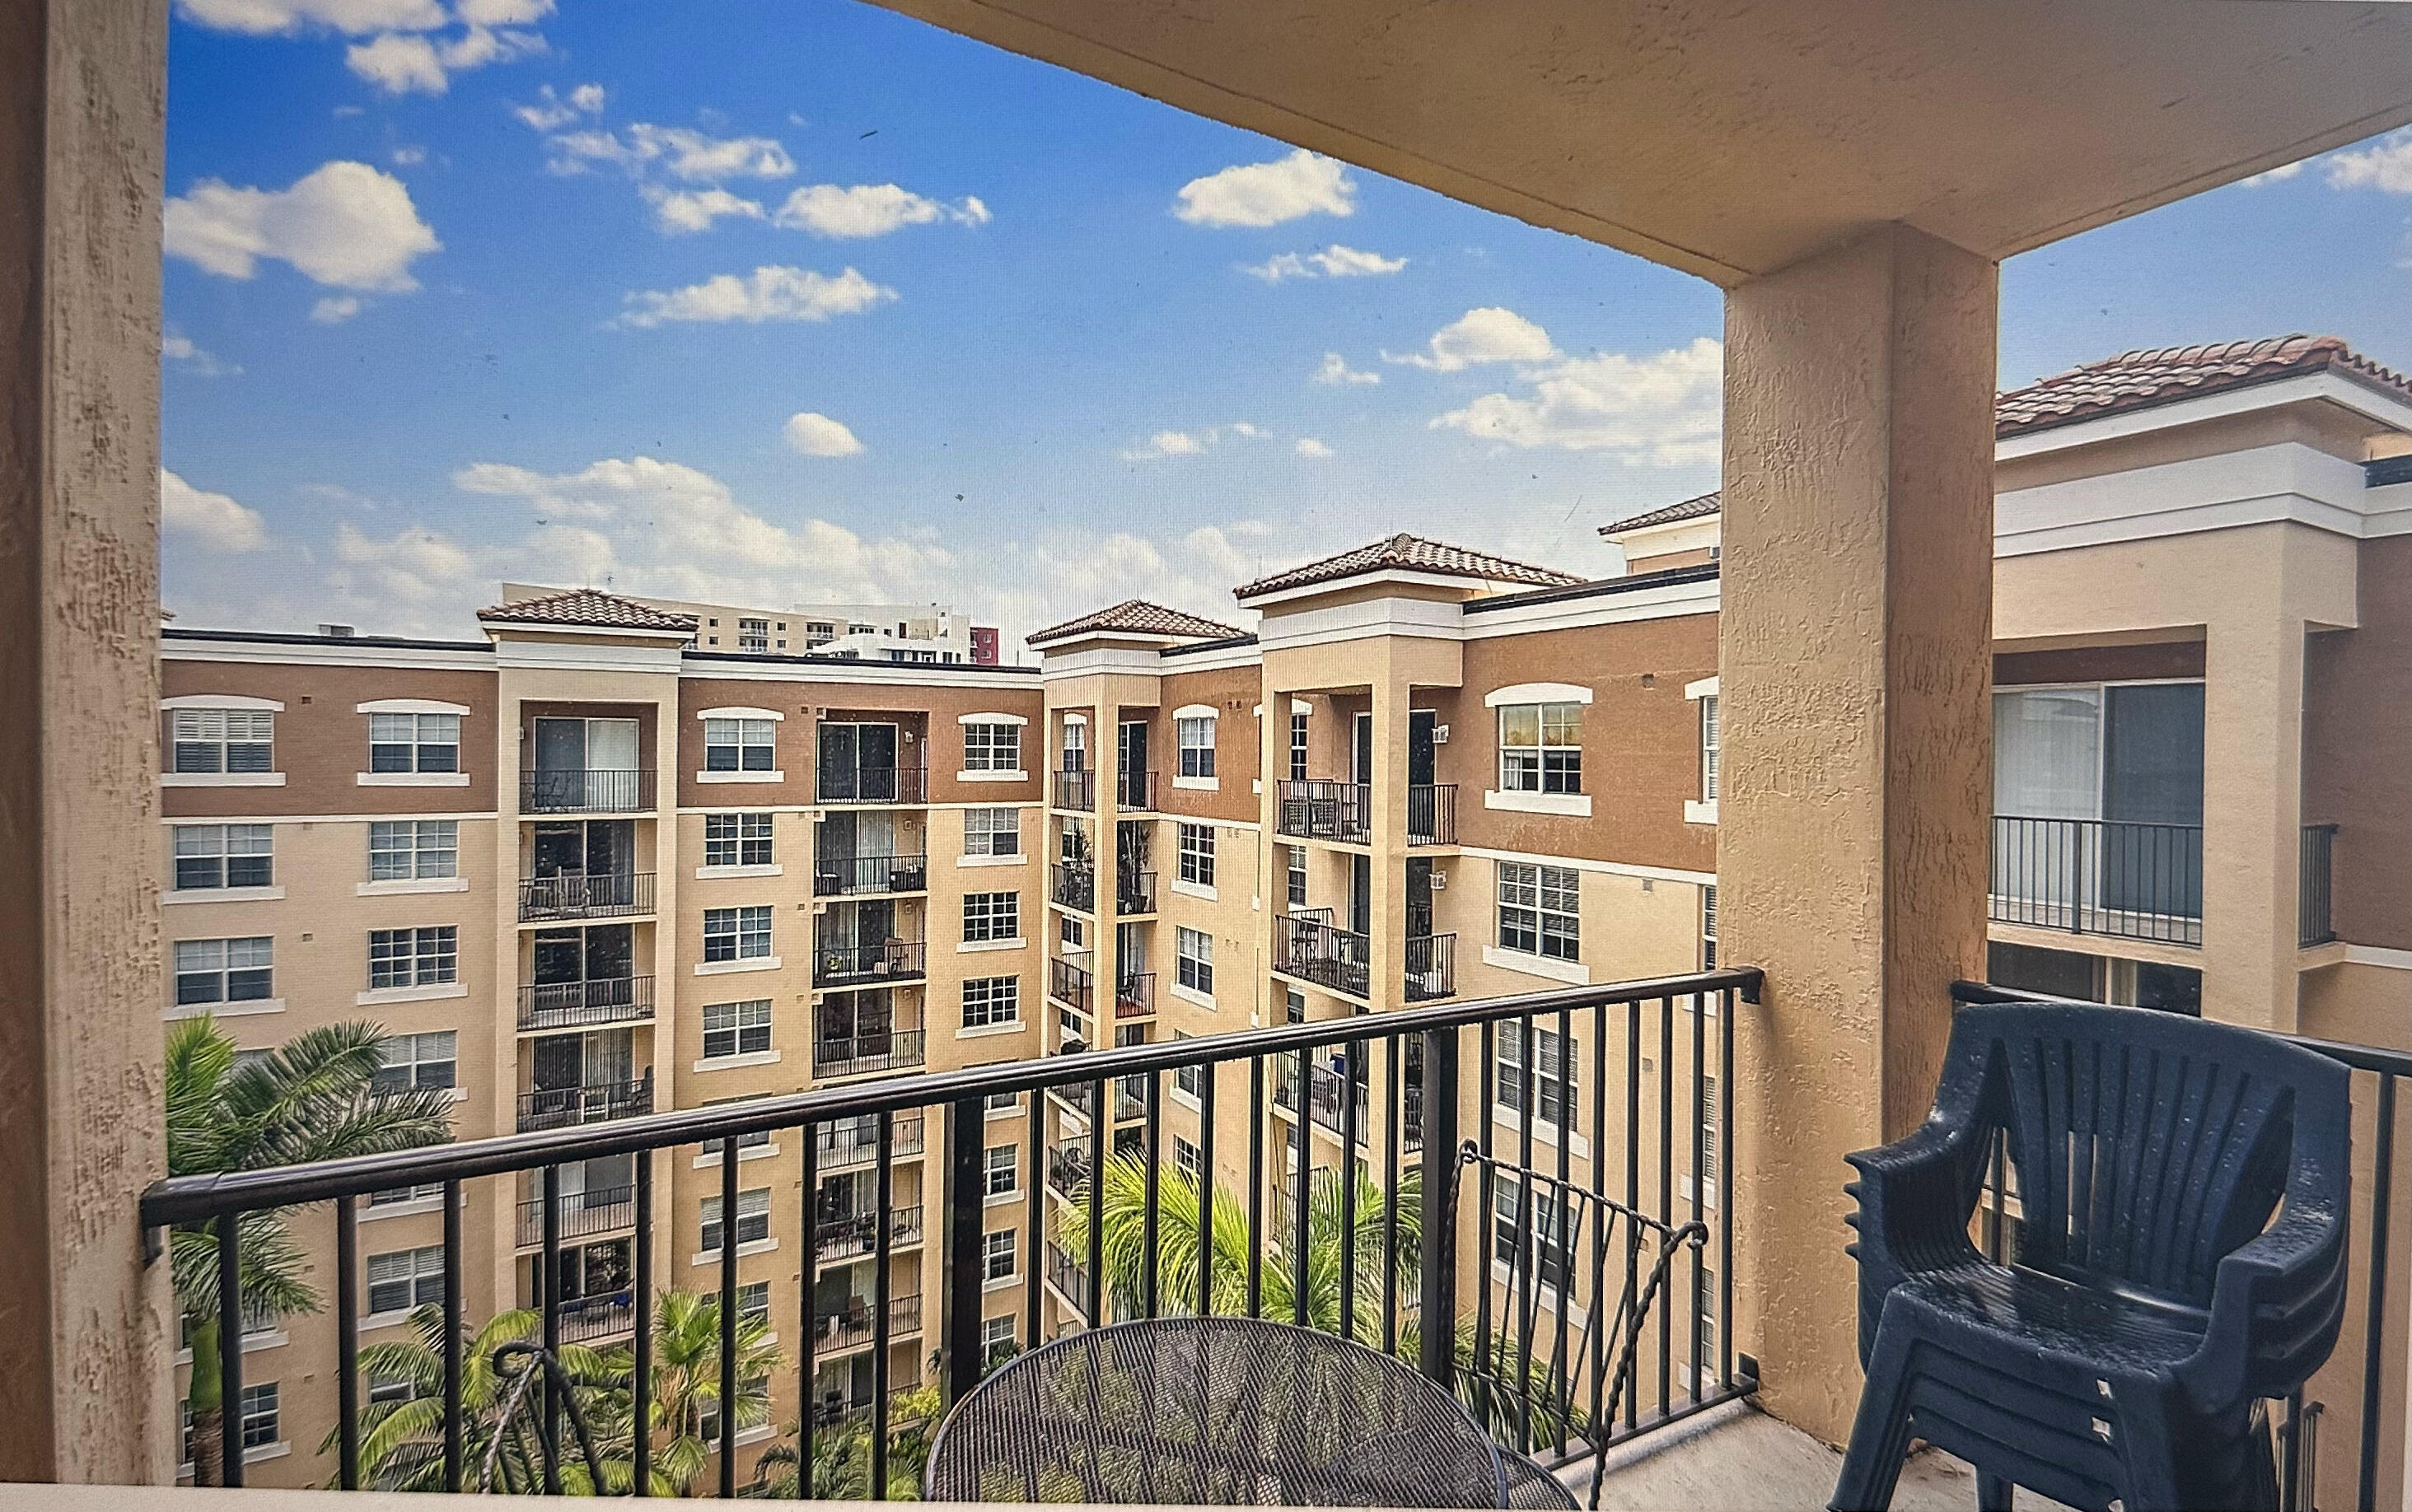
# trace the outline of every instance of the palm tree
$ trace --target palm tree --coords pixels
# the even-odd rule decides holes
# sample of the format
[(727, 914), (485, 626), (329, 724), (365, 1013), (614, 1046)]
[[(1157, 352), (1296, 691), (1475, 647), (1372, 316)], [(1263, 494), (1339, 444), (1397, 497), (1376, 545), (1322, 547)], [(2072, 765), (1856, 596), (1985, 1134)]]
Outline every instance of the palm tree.
[[(659, 1295), (653, 1309), (649, 1493), (657, 1496), (687, 1496), (718, 1442), (716, 1422), (721, 1378), (721, 1328), (718, 1298), (672, 1289)], [(632, 1394), (633, 1347), (614, 1346), (606, 1356), (611, 1385), (590, 1410), (590, 1419), (607, 1446), (602, 1451), (607, 1490), (625, 1490), (633, 1478)], [(768, 1342), (767, 1319), (741, 1314), (736, 1327), (738, 1394), (734, 1420), (741, 1431), (771, 1421), (770, 1378), (784, 1363), (780, 1351)]]
[[(943, 1400), (935, 1384), (926, 1384), (896, 1392), (891, 1401), (887, 1500), (918, 1501), (933, 1431), (942, 1413)], [(855, 1419), (816, 1426), (814, 1436), (811, 1499), (825, 1501), (867, 1499), (872, 1461), (867, 1422)], [(782, 1442), (766, 1450), (757, 1462), (753, 1494), (774, 1500), (794, 1500), (798, 1492), (797, 1462), (801, 1426), (791, 1425)]]
[[(171, 1177), (248, 1169), (374, 1153), (444, 1142), (450, 1138), (450, 1091), (443, 1088), (376, 1090), (372, 1081), (382, 1064), (382, 1027), (361, 1020), (308, 1031), (274, 1051), (239, 1064), (235, 1044), (207, 1015), (177, 1022), (169, 1032), (165, 1080), (169, 1170)], [(223, 1414), (217, 1259), (217, 1219), (177, 1228), (171, 1235), (171, 1264), (183, 1329), (194, 1354), (188, 1391), (196, 1485), (216, 1485), (222, 1480), (221, 1431)], [(279, 1211), (245, 1214), (238, 1224), (240, 1301), (248, 1317), (316, 1312), (318, 1296), (301, 1277), (302, 1255)]]
[[(374, 1343), (360, 1349), (360, 1364), (370, 1382), (398, 1387), (408, 1393), (398, 1401), (372, 1402), (361, 1415), (360, 1454), (362, 1485), (373, 1490), (431, 1491), (444, 1489), (444, 1314), (441, 1306), (428, 1303), (410, 1315), (411, 1341)], [(536, 1342), (540, 1330), (540, 1314), (532, 1308), (500, 1313), (473, 1333), (465, 1329), (461, 1343), (463, 1485), (474, 1485), (490, 1458), (496, 1462), (496, 1480), (520, 1490), (540, 1486), (543, 1461), (520, 1425), (508, 1421), (514, 1375), (496, 1371), (495, 1353), (508, 1343)], [(600, 1393), (626, 1384), (611, 1357), (585, 1346), (566, 1343), (557, 1354), (563, 1369), (581, 1393)], [(564, 1488), (588, 1490), (583, 1464), (573, 1449), (563, 1458)], [(331, 1431), (321, 1452), (332, 1451), (339, 1431)]]

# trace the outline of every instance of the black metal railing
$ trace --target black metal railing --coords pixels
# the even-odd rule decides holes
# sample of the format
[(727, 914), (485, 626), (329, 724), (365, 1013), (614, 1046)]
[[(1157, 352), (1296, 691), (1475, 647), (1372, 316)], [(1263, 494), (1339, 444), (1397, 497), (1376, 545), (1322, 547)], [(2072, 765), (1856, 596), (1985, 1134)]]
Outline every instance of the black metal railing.
[(1118, 872), (1116, 881), (1116, 913), (1124, 917), (1155, 914), (1157, 910), (1156, 874), (1151, 871), (1125, 871)]
[(816, 942), (812, 980), (815, 987), (849, 986), (913, 981), (925, 976), (925, 942), (893, 939), (875, 942)]
[[(560, 1238), (573, 1239), (610, 1233), (633, 1226), (635, 1212), (633, 1185), (625, 1185), (562, 1195), (555, 1205)], [(524, 1249), (542, 1243), (545, 1203), (539, 1198), (521, 1201), (518, 1206), (517, 1244)]]
[(571, 768), (522, 770), (519, 804), (522, 814), (619, 813), (649, 810), (654, 807), (654, 773), (651, 769), (602, 770)]
[(1335, 927), (1330, 908), (1275, 916), (1275, 970), (1360, 999), (1368, 997), (1370, 947), (1366, 934)]
[(636, 1322), (636, 1310), (633, 1291), (625, 1289), (561, 1300), (553, 1309), (553, 1324), (559, 1343), (584, 1343), (631, 1332)]
[(579, 1029), (650, 1020), (654, 1015), (654, 978), (649, 976), (587, 978), (573, 981), (522, 985), (519, 990), (517, 1028), (523, 1033)]
[(1307, 1085), (1309, 1116), (1316, 1124), (1336, 1133), (1347, 1127), (1357, 1144), (1366, 1143), (1371, 1126), (1367, 1117), (1367, 1085), (1345, 1077), (1341, 1072), (1319, 1065), (1310, 1066)]
[(1127, 770), (1117, 772), (1116, 788), (1117, 809), (1125, 813), (1155, 812), (1157, 807), (1157, 774), (1153, 771)]
[(1452, 933), (1407, 937), (1405, 942), (1405, 998), (1409, 1003), (1435, 1001), (1454, 995), (1454, 947), (1456, 936)]
[(927, 854), (903, 856), (816, 857), (813, 891), (819, 897), (919, 892), (928, 890)]
[(1990, 917), (1996, 921), (2085, 934), (2194, 946), (2201, 945), (2202, 827), (2198, 825), (1996, 815), (1993, 822)]
[[(1611, 1444), (1755, 1389), (1754, 1367), (1731, 1343), (1732, 1205), (1704, 1198), (1714, 1178), (1674, 1185), (1731, 1147), (1735, 1078), (1728, 1074), (1737, 998), (1757, 995), (1758, 972), (1732, 969), (1116, 1048), (754, 1098), (592, 1124), (305, 1166), (170, 1180), (144, 1194), (141, 1222), (208, 1232), (217, 1244), (228, 1330), (239, 1329), (239, 1215), (281, 1209), (303, 1244), (333, 1227), (331, 1360), (290, 1362), (322, 1371), (336, 1402), (326, 1482), (362, 1485), (359, 1220), (368, 1194), (434, 1182), (445, 1192), (439, 1337), (463, 1341), (485, 1322), (469, 1312), (463, 1191), (482, 1181), (533, 1181), (542, 1255), (529, 1267), (549, 1352), (565, 1341), (561, 1326), (629, 1330), (636, 1351), (626, 1417), (650, 1420), (654, 1385), (647, 1353), (659, 1292), (673, 1277), (653, 1252), (669, 1192), (655, 1189), (656, 1152), (717, 1152), (723, 1214), (740, 1212), (741, 1142), (794, 1131), (802, 1167), (784, 1220), (805, 1254), (869, 1264), (872, 1495), (885, 1489), (893, 1394), (890, 1256), (924, 1237), (920, 1192), (947, 1194), (931, 1212), (944, 1262), (918, 1261), (938, 1308), (937, 1353), (950, 1397), (970, 1388), (989, 1363), (982, 1348), (991, 1099), (1078, 1089), (1092, 1108), (1108, 1094), (1139, 1108), (1140, 1125), (1117, 1132), (1096, 1118), (1070, 1138), (1092, 1173), (1122, 1159), (1140, 1193), (1144, 1237), (1109, 1248), (1102, 1180), (1075, 1185), (1088, 1216), (1079, 1255), (1052, 1225), (1062, 1201), (1026, 1203), (1014, 1212), (1023, 1256), (1022, 1339), (1117, 1316), (1155, 1316), (1169, 1309), (1280, 1314), (1384, 1348), (1410, 1348), (1425, 1373), (1469, 1395), (1487, 1376), (1459, 1373), (1457, 1325), (1481, 1310), (1460, 1287), (1496, 1286), (1490, 1266), (1460, 1266), (1465, 1244), (1495, 1245), (1494, 1219), (1460, 1172), (1461, 1142), (1532, 1179), (1564, 1180), (1574, 1133), (1627, 1156), (1626, 1204), (1668, 1225), (1701, 1221), (1713, 1285), (1687, 1272), (1668, 1311), (1678, 1332), (1642, 1343), (1627, 1372), (1624, 1423), (1563, 1406), (1564, 1457), (1581, 1453), (1581, 1434)], [(629, 1284), (603, 1301), (560, 1298), (564, 1167), (635, 1154)], [(1154, 1216), (1170, 1200), (1163, 1138), (1172, 1119), (1228, 1195), (1200, 1202), (1197, 1295), (1169, 1296)], [(1270, 1102), (1279, 1067), (1332, 1064), (1364, 1067), (1366, 1099), (1341, 1098), (1341, 1150), (1301, 1139), (1290, 1168)], [(460, 1343), (424, 1391), (430, 1423), (416, 1444), (449, 1488), (462, 1487), (470, 1420)], [(805, 1301), (790, 1359), (772, 1380), (775, 1417), (804, 1421), (803, 1462), (813, 1456), (816, 1320)], [(846, 1204), (823, 1204), (820, 1131), (870, 1120), (874, 1165)], [(897, 1124), (939, 1109), (946, 1167), (935, 1187), (898, 1182)], [(777, 1264), (724, 1244), (714, 1269), (726, 1367), (735, 1369), (740, 1287)], [(1589, 1251), (1573, 1275), (1576, 1304), (1610, 1313), (1637, 1274), (1614, 1244)], [(1533, 1329), (1516, 1379), (1572, 1383), (1570, 1400), (1596, 1388), (1602, 1374), (1579, 1349), (1540, 1354), (1548, 1330)], [(1308, 1280), (1313, 1244), (1278, 1245), (1277, 1231), (1315, 1236), (1330, 1210), (1338, 1233), (1336, 1286)], [(723, 1416), (707, 1477), (733, 1496), (740, 1460), (734, 1414)], [(1042, 1117), (1027, 1118), (1020, 1168), (1036, 1174), (1067, 1141)], [(1419, 1083), (1420, 1154), (1403, 1140), (1410, 1073)], [(219, 1359), (221, 1390), (241, 1401), (245, 1360), (233, 1349)], [(228, 1415), (228, 1479), (243, 1476), (239, 1415)], [(640, 1434), (630, 1447), (641, 1483), (653, 1447)], [(1654, 1198), (1640, 1177), (1642, 1150), (1653, 1149)], [(1420, 1189), (1437, 1200), (1394, 1203), (1382, 1195)], [(882, 1060), (893, 1059), (902, 1032), (875, 1040)], [(1237, 1222), (1241, 1243), (1215, 1243), (1219, 1225)], [(1191, 1095), (1163, 1097), (1167, 1073)], [(1684, 1389), (1669, 1385), (1683, 1358)]]
[[(823, 1173), (850, 1168), (874, 1161), (883, 1146), (876, 1118), (864, 1118), (850, 1122), (824, 1124), (817, 1131), (816, 1150), (818, 1167)], [(924, 1119), (919, 1112), (897, 1115), (887, 1136), (884, 1145), (894, 1157), (905, 1158), (920, 1154), (924, 1149)]]
[(1370, 843), (1372, 816), (1371, 785), (1317, 779), (1302, 780), (1284, 779), (1276, 784), (1276, 829), (1279, 834), (1295, 838), (1318, 839), (1360, 844)]
[(915, 1027), (846, 1036), (816, 1036), (813, 1047), (813, 1067), (816, 1077), (832, 1078), (918, 1067), (925, 1063), (925, 1031)]
[(1076, 1141), (1070, 1141), (1049, 1149), (1046, 1152), (1046, 1181), (1050, 1189), (1066, 1198), (1076, 1197), (1083, 1192), (1091, 1169), (1086, 1147)]
[(2337, 938), (2333, 926), (2332, 913), (2333, 849), (2338, 828), (2335, 824), (2315, 824), (2302, 826), (2300, 845), (2299, 916), (2299, 946), (2306, 947), (2326, 944)]
[(1449, 845), (1457, 844), (1456, 807), (1456, 785), (1452, 784), (1437, 785), (1410, 785), (1407, 790), (1407, 841), (1412, 845)]
[(517, 1100), (517, 1128), (522, 1133), (569, 1127), (649, 1113), (653, 1110), (653, 1083), (650, 1074), (635, 1079), (584, 1084), (565, 1088), (540, 1089), (520, 1094)]
[(1085, 813), (1094, 812), (1096, 806), (1096, 772), (1091, 770), (1062, 770), (1053, 774), (1053, 806), (1059, 809)]
[[(878, 1336), (877, 1318), (872, 1299), (858, 1297), (851, 1299), (846, 1311), (819, 1315), (815, 1340), (816, 1350), (833, 1353), (858, 1348), (873, 1343)], [(923, 1298), (917, 1292), (891, 1298), (888, 1304), (886, 1332), (891, 1337), (908, 1337), (921, 1333)]]
[(570, 873), (520, 879), (518, 917), (522, 921), (599, 918), (649, 914), (654, 910), (654, 874), (651, 873)]
[(1055, 862), (1050, 864), (1051, 900), (1058, 905), (1086, 913), (1095, 912), (1096, 873), (1094, 867), (1081, 863)]
[(857, 767), (822, 768), (816, 774), (816, 789), (817, 801), (824, 803), (917, 804), (927, 802), (927, 771), (919, 766)]
[(1115, 997), (1115, 1018), (1120, 1019), (1141, 1018), (1154, 1015), (1155, 1011), (1155, 973), (1124, 973), (1117, 979)]
[(1095, 1011), (1094, 989), (1094, 973), (1071, 962), (1052, 957), (1049, 962), (1048, 990), (1051, 997), (1086, 1017)]

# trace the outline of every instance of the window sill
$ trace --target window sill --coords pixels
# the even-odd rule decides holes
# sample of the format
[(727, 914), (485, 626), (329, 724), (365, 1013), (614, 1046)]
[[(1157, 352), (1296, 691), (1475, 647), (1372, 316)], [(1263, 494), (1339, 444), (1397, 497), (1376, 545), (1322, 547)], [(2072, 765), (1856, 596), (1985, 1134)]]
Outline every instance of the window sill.
[(413, 1216), (440, 1212), (443, 1206), (442, 1196), (412, 1199), (408, 1201), (377, 1205), (360, 1203), (356, 1209), (359, 1220), (363, 1222), (381, 1219)]
[(778, 970), (784, 965), (780, 957), (765, 957), (743, 958), (729, 961), (699, 962), (692, 967), (694, 976), (701, 976)]
[(695, 781), (699, 785), (764, 785), (784, 783), (786, 779), (783, 771), (700, 771), (695, 772)]
[(992, 770), (971, 771), (959, 771), (957, 780), (965, 783), (1024, 782), (1029, 781), (1027, 771), (1020, 770)]
[(360, 772), (356, 774), (356, 785), (364, 787), (467, 787), (471, 781), (467, 772)]
[[(1511, 1131), (1521, 1138), (1524, 1125), (1522, 1115), (1494, 1101), (1493, 1105), (1493, 1119), (1497, 1127)], [(1531, 1125), (1535, 1143), (1556, 1147), (1559, 1142), (1559, 1126), (1536, 1117)], [(1576, 1157), (1588, 1158), (1591, 1150), (1589, 1138), (1577, 1133), (1570, 1138), (1569, 1152)]]
[(192, 773), (172, 772), (161, 774), (159, 781), (162, 787), (201, 787), (283, 786), (287, 785), (287, 776), (284, 772), (244, 773)]
[(1566, 962), (1493, 946), (1484, 946), (1480, 953), (1484, 964), (1525, 975), (1573, 985), (1585, 986), (1592, 984), (1588, 967), (1579, 962)]
[(161, 904), (213, 903), (242, 903), (283, 900), (287, 894), (283, 887), (264, 887), (164, 890), (160, 896)]
[(1216, 1008), (1216, 1001), (1213, 995), (1183, 985), (1177, 982), (1168, 984), (1168, 991), (1176, 998), (1212, 1011)]
[[(751, 1160), (775, 1157), (781, 1151), (776, 1141), (759, 1145), (741, 1146), (739, 1156), (740, 1165)], [(708, 1144), (703, 1152), (696, 1156), (692, 1163), (692, 1168), (700, 1169), (716, 1167), (721, 1165), (723, 1157), (714, 1144)], [(741, 1255), (750, 1252), (741, 1245)]]
[(958, 857), (956, 862), (957, 867), (990, 867), (1019, 866), (1026, 863), (1027, 856), (1019, 852), (1007, 855), (980, 854), (966, 854)]
[(771, 877), (784, 875), (784, 865), (775, 863), (699, 866), (694, 873), (697, 880), (723, 878)]
[(406, 1325), (411, 1319), (414, 1309), (404, 1309), (390, 1312), (371, 1314), (361, 1316), (358, 1324), (358, 1330), (362, 1333)]
[(274, 998), (188, 1005), (171, 1005), (163, 1010), (162, 1019), (170, 1021), (206, 1016), (225, 1018), (281, 1013), (286, 1010), (286, 1001), (280, 997)]
[(1207, 791), (1219, 791), (1218, 778), (1213, 776), (1186, 776), (1175, 774), (1170, 781), (1175, 789)]
[(1684, 822), (1693, 824), (1714, 825), (1718, 823), (1718, 802), (1715, 799), (1704, 801), (1697, 800), (1684, 800)]
[(1592, 816), (1592, 795), (1514, 791), (1485, 790), (1484, 806), (1489, 809), (1563, 816)]
[(982, 1286), (983, 1292), (999, 1292), (1017, 1286), (1023, 1279), (1018, 1271), (1007, 1276), (984, 1280)]
[(1025, 949), (1028, 944), (1026, 937), (1016, 936), (1010, 939), (960, 942), (955, 948), (958, 954), (978, 953)]
[[(1534, 1276), (1529, 1291), (1537, 1305), (1555, 1313), (1560, 1311), (1561, 1293), (1560, 1289)], [(1504, 1285), (1513, 1284), (1515, 1271), (1511, 1266), (1493, 1256), (1489, 1270), (1493, 1284)], [(1564, 1310), (1570, 1325), (1580, 1329), (1586, 1320), (1586, 1312), (1581, 1306), (1569, 1304)]]
[[(290, 1334), (281, 1329), (244, 1334), (242, 1341), (242, 1352), (246, 1355), (287, 1345), (290, 1343)], [(176, 1351), (172, 1363), (178, 1366), (189, 1366), (193, 1360), (190, 1347), (186, 1346)]]
[(432, 878), (404, 878), (367, 882), (356, 885), (356, 895), (363, 897), (413, 894), (429, 894), (469, 890), (470, 881), (464, 876)]
[[(289, 1441), (246, 1448), (243, 1453), (244, 1463), (248, 1465), (288, 1456), (292, 1452)], [(180, 1480), (189, 1481), (194, 1476), (194, 1465), (188, 1461), (178, 1465), (177, 1475)]]
[(699, 1059), (693, 1064), (693, 1072), (699, 1073), (778, 1064), (782, 1058), (782, 1051), (772, 1049), (765, 1051), (746, 1052)]
[(1210, 902), (1219, 901), (1216, 888), (1211, 884), (1200, 884), (1183, 881), (1176, 878), (1169, 883), (1169, 891), (1179, 895)]
[[(1711, 1182), (1703, 1188), (1699, 1199), (1701, 1206), (1708, 1211), (1715, 1211), (1718, 1205), (1716, 1184)], [(1687, 1174), (1679, 1178), (1680, 1196), (1683, 1200), (1689, 1201), (1694, 1199), (1695, 1182), (1692, 1176)]]
[(1028, 1027), (1026, 1022), (1018, 1020), (1008, 1022), (962, 1028), (957, 1031), (954, 1037), (960, 1040), (982, 1038), (1021, 1033)]
[(355, 1004), (362, 1006), (468, 997), (469, 990), (466, 983), (453, 982), (368, 990), (356, 993)]
[[(779, 1246), (779, 1240), (774, 1237), (752, 1241), (742, 1241), (736, 1250), (740, 1258), (775, 1252)], [(699, 1267), (720, 1263), (721, 1251), (715, 1248), (696, 1253), (691, 1259), (691, 1266)]]

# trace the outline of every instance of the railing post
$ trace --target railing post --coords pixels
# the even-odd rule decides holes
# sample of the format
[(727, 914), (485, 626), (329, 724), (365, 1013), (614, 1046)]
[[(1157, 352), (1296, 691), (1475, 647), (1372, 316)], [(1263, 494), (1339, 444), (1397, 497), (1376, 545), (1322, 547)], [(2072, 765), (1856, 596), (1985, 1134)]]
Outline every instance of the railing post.
[(1423, 1036), (1422, 1143), (1420, 1167), (1422, 1214), (1419, 1264), (1419, 1369), (1428, 1378), (1446, 1387), (1452, 1383), (1456, 1329), (1456, 1236), (1455, 1188), (1458, 1115), (1460, 1099), (1458, 1030), (1429, 1030)]
[[(972, 1097), (948, 1105), (947, 1248), (945, 1262), (946, 1302), (941, 1341), (947, 1400), (950, 1405), (978, 1386), (983, 1372), (980, 1339), (984, 1256), (983, 1223), (985, 1182), (983, 1137), (985, 1115), (983, 1100)], [(1028, 1196), (1035, 1204), (1040, 1198), (1034, 1186), (1044, 1173), (1033, 1171)]]

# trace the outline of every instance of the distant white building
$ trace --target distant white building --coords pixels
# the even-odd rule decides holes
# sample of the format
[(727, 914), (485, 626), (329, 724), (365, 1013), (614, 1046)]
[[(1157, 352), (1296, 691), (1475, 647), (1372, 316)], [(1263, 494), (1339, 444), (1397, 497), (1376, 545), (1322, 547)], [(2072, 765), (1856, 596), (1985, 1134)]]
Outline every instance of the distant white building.
[[(692, 615), (699, 621), (695, 646), (698, 651), (765, 654), (814, 654), (906, 664), (994, 664), (996, 635), (941, 605), (913, 606), (870, 603), (808, 605), (787, 609), (771, 609), (625, 595), (634, 601), (666, 612)], [(502, 602), (508, 604), (561, 592), (558, 586), (507, 582), (502, 585)]]

